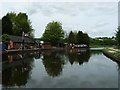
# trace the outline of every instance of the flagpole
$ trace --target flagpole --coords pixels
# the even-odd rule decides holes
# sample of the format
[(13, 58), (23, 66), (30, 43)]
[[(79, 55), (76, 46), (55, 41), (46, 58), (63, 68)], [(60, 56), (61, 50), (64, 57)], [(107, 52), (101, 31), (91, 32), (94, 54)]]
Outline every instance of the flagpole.
[(22, 50), (24, 50), (24, 32), (22, 32)]

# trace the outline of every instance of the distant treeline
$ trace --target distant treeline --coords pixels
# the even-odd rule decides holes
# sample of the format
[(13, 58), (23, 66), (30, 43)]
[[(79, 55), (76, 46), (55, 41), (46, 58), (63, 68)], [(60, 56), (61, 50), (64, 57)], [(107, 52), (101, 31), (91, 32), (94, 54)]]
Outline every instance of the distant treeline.
[(112, 38), (108, 37), (99, 37), (95, 38), (90, 38), (90, 46), (96, 46), (94, 45), (101, 46), (110, 46), (117, 45), (117, 41), (116, 41), (115, 37), (110, 37)]

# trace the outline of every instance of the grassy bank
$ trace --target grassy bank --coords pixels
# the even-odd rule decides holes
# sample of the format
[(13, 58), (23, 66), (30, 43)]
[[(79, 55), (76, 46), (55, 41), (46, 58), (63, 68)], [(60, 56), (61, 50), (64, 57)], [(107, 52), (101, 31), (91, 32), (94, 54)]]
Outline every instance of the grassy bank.
[(114, 47), (116, 46), (106, 45), (90, 45), (90, 48), (107, 48), (110, 47), (108, 48)]
[(120, 62), (120, 49), (108, 48), (107, 48), (103, 50), (103, 52), (105, 55), (113, 60)]

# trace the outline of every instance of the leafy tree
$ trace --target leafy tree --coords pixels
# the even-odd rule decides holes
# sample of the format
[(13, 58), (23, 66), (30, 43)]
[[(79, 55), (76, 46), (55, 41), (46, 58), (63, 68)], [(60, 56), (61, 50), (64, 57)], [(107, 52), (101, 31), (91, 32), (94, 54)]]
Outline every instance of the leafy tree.
[(64, 43), (68, 43), (68, 34), (65, 30), (64, 33), (64, 38), (63, 39)]
[(44, 31), (43, 35), (41, 39), (46, 42), (50, 42), (51, 44), (56, 45), (62, 38), (63, 40), (64, 34), (64, 32), (62, 28), (62, 24), (59, 22), (51, 21), (53, 22), (48, 23), (46, 27), (45, 32)]
[(83, 32), (82, 31), (78, 31), (78, 33), (76, 37), (76, 43), (79, 44), (83, 44), (84, 41), (83, 36)]
[(28, 21), (28, 15), (27, 17), (26, 13), (19, 13), (16, 18), (16, 25), (19, 29), (19, 31), (18, 35), (22, 35), (23, 30), (25, 33), (31, 33), (29, 32), (33, 31), (31, 24), (30, 26), (31, 23), (29, 19)]
[(7, 34), (3, 34), (2, 36), (1, 34), (2, 42), (7, 45), (9, 41), (9, 38)]
[(118, 30), (116, 34), (116, 39), (118, 43), (119, 47), (120, 45), (120, 27), (119, 25)]
[[(10, 35), (14, 35), (21, 36), (22, 34), (22, 32), (24, 32), (28, 34), (29, 34), (29, 36), (33, 37), (33, 33), (34, 29), (33, 31), (30, 20), (29, 21), (28, 17), (26, 13), (21, 13), (21, 12), (17, 14), (13, 12), (9, 13), (7, 13), (6, 17), (7, 17), (11, 20), (12, 24), (12, 33), (10, 33)], [(6, 34), (9, 34), (7, 31)]]
[(12, 27), (12, 23), (8, 16), (4, 16), (2, 19), (2, 34), (13, 34)]
[[(12, 25), (12, 31), (13, 33), (9, 35), (18, 35), (16, 34), (18, 30), (19, 32), (19, 30), (16, 25), (16, 20), (17, 14), (13, 12), (9, 13), (7, 13), (6, 16), (9, 17), (10, 21), (11, 19)], [(6, 34), (8, 34), (7, 32)]]
[(89, 47), (89, 37), (87, 33), (83, 33), (82, 31), (78, 31), (78, 33), (70, 31), (68, 38), (68, 40), (67, 38), (69, 45), (71, 43), (72, 44), (76, 44), (74, 43), (79, 44), (87, 44)]
[(75, 35), (71, 30), (68, 37), (68, 43), (70, 44), (74, 44), (75, 42)]
[(89, 37), (87, 33), (84, 33), (83, 36), (83, 44), (85, 44), (89, 46), (89, 41), (90, 43), (89, 38)]

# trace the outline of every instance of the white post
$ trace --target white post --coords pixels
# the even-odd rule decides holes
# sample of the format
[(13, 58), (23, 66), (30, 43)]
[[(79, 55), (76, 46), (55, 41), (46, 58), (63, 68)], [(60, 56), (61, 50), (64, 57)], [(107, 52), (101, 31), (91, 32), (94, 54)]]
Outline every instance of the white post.
[(24, 49), (24, 32), (22, 32), (22, 49)]

